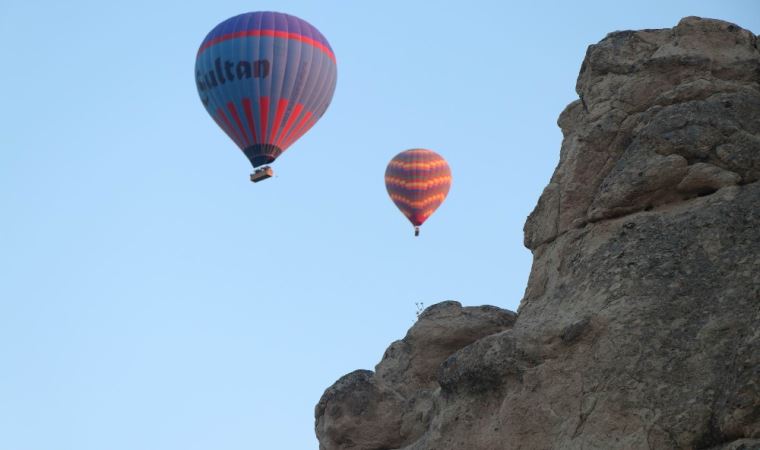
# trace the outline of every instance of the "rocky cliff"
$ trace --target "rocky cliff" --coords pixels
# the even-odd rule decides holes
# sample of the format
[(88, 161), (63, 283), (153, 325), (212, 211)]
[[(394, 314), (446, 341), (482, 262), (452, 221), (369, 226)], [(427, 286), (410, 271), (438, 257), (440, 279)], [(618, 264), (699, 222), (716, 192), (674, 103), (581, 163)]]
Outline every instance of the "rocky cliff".
[(492, 307), (464, 307), (453, 301), (429, 307), (402, 340), (392, 343), (375, 369), (351, 372), (327, 389), (316, 408), (316, 432), (323, 450), (354, 449), (454, 450), (537, 449), (760, 448), (760, 52), (756, 35), (727, 22), (689, 17), (671, 29), (616, 32), (589, 48), (576, 85), (579, 98), (563, 111), (558, 121), (564, 135), (558, 166), (525, 226), (525, 244), (535, 255), (531, 275), (518, 314)]

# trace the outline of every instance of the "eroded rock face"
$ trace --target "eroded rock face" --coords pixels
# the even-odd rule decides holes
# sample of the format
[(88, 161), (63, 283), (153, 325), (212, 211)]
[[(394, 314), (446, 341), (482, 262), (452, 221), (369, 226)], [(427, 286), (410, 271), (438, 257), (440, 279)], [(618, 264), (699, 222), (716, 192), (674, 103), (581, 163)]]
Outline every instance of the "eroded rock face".
[(525, 226), (525, 243), (534, 252), (534, 264), (518, 315), (491, 307), (465, 308), (451, 301), (429, 308), (403, 340), (392, 343), (375, 372), (359, 371), (347, 375), (326, 391), (316, 410), (320, 449), (486, 450), (503, 449), (638, 449), (663, 448), (760, 449), (760, 54), (754, 34), (726, 22), (686, 17), (673, 29), (613, 33), (589, 49), (578, 80), (579, 100), (570, 104), (558, 119), (564, 135), (559, 165)]
[(491, 306), (469, 307), (463, 308), (457, 301), (447, 301), (432, 306), (423, 311), (404, 339), (392, 343), (376, 368), (376, 376), (387, 384), (395, 385), (402, 392), (414, 391), (423, 388), (432, 389), (437, 388), (436, 372), (441, 363), (453, 353), (485, 336), (510, 328), (516, 319), (516, 313)]
[(558, 167), (525, 226), (525, 245), (532, 250), (569, 230), (589, 223), (633, 213), (707, 194), (725, 186), (751, 183), (760, 179), (760, 89), (760, 53), (757, 48), (757, 38), (751, 33), (727, 22), (690, 17), (684, 19), (673, 29), (615, 32), (589, 48), (576, 87), (580, 99), (570, 104), (561, 115), (558, 122), (564, 136)]
[(416, 441), (427, 431), (432, 418), (438, 409), (436, 373), (441, 364), (454, 353), (486, 336), (511, 328), (516, 318), (516, 313), (491, 306), (465, 307), (454, 301), (447, 301), (429, 307), (420, 314), (417, 321), (402, 340), (392, 342), (374, 371), (360, 370), (344, 376), (325, 392), (315, 410), (317, 435), (322, 449), (384, 449), (399, 448)]
[[(742, 437), (760, 437), (760, 295), (760, 182), (740, 187), (723, 188), (714, 194), (651, 211), (633, 214), (564, 233), (553, 242), (538, 249), (530, 280), (513, 333), (517, 341), (537, 354), (542, 363), (531, 370), (530, 378), (539, 385), (563, 386), (566, 394), (548, 397), (540, 421), (556, 421), (550, 442), (534, 442), (536, 446), (579, 448), (584, 446), (608, 448), (611, 436), (628, 439), (620, 448), (702, 448)], [(531, 408), (531, 396), (517, 392), (504, 398), (515, 407)], [(517, 419), (509, 424), (517, 433), (536, 429), (533, 425)]]

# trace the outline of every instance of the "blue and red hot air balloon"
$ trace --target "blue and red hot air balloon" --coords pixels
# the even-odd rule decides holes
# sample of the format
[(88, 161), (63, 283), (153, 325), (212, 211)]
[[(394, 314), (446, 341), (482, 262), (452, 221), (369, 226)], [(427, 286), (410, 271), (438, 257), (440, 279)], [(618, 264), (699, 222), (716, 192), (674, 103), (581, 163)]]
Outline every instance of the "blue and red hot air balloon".
[(419, 235), (419, 228), (444, 201), (450, 189), (452, 178), (449, 166), (443, 157), (431, 150), (423, 149), (410, 149), (398, 154), (389, 162), (385, 174), (385, 182), (388, 193), (394, 203), (415, 227), (415, 236)]
[[(271, 163), (316, 123), (326, 110), (332, 98), (336, 86), (337, 72), (335, 56), (325, 37), (314, 27), (305, 21), (290, 15), (273, 12), (252, 12), (233, 17), (217, 25), (204, 39), (198, 51), (195, 68), (197, 89), (205, 108), (220, 127), (241, 149), (255, 168)], [(266, 167), (251, 174), (252, 182), (271, 177), (271, 169)]]

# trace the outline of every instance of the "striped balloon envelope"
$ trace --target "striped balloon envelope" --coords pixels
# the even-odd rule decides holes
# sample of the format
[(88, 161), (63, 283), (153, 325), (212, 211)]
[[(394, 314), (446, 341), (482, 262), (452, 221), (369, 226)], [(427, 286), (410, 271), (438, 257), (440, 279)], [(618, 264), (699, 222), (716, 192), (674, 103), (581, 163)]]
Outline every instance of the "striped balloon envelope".
[(195, 68), (196, 83), (199, 95), (207, 111), (220, 127), (241, 149), (255, 168), (272, 162), (316, 123), (326, 110), (332, 98), (336, 86), (337, 72), (335, 56), (325, 37), (314, 27), (305, 21), (290, 15), (273, 12), (253, 12), (235, 16), (217, 25), (204, 39), (197, 53)]
[(389, 162), (385, 174), (385, 183), (390, 198), (415, 227), (415, 236), (419, 235), (419, 228), (436, 210), (443, 203), (450, 189), (452, 178), (449, 166), (443, 157), (433, 151), (425, 149), (410, 149), (398, 154)]

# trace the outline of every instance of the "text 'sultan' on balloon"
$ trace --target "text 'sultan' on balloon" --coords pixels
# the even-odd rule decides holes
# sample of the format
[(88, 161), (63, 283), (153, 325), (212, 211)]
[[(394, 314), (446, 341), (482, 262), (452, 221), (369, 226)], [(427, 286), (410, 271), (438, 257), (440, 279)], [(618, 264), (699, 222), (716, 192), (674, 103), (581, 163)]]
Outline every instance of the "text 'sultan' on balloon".
[(385, 182), (388, 193), (394, 203), (415, 227), (415, 235), (419, 235), (419, 228), (444, 201), (450, 189), (452, 178), (449, 166), (443, 157), (433, 151), (425, 149), (410, 149), (398, 154), (389, 162), (385, 174)]
[(252, 12), (233, 17), (217, 25), (204, 39), (198, 51), (195, 68), (196, 85), (201, 99), (206, 109), (222, 130), (239, 146), (254, 167), (271, 163), (295, 141), (308, 131), (325, 112), (332, 98), (336, 86), (337, 72), (335, 56), (325, 37), (314, 27), (305, 21), (290, 15), (273, 12)]

